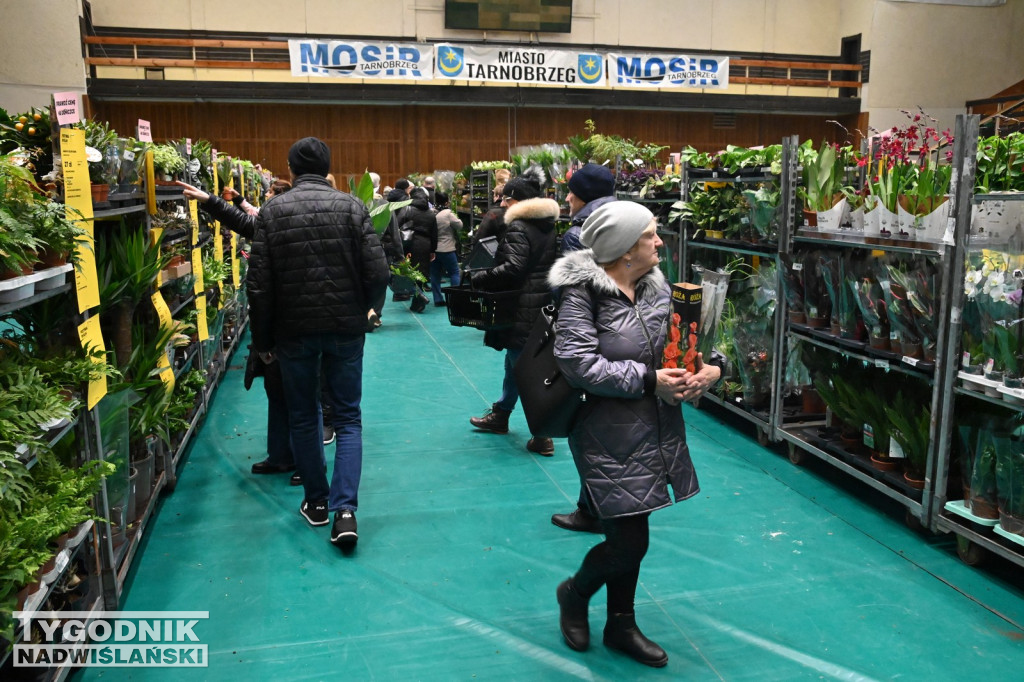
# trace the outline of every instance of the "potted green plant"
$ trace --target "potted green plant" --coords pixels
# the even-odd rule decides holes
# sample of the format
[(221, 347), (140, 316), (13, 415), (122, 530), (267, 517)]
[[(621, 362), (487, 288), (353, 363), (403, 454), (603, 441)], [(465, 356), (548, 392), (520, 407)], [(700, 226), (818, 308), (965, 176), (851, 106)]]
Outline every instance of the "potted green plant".
[(891, 406), (887, 406), (885, 410), (891, 425), (890, 433), (891, 439), (899, 445), (905, 455), (904, 476), (910, 486), (920, 490), (924, 488), (928, 450), (930, 442), (929, 435), (931, 413), (928, 407), (920, 401), (912, 399), (902, 392), (898, 393)]
[(161, 180), (167, 183), (172, 182), (175, 175), (180, 173), (186, 168), (186, 162), (173, 144), (157, 144), (152, 147), (154, 170), (161, 175)]
[(757, 241), (771, 241), (777, 235), (777, 215), (782, 193), (778, 187), (768, 184), (762, 184), (756, 191), (746, 190), (742, 192), (750, 208), (749, 217), (750, 223), (754, 229), (754, 235)]
[(1024, 536), (1024, 435), (1018, 427), (1010, 434), (1008, 445), (1003, 451), (997, 451), (996, 478), (998, 494), (1000, 527), (1007, 532)]
[(69, 260), (77, 265), (79, 261), (79, 248), (88, 248), (79, 241), (89, 233), (67, 217), (67, 213), (80, 216), (75, 210), (53, 201), (40, 201), (32, 203), (24, 216), (31, 226), (31, 230), (35, 238), (40, 242), (39, 259), (44, 267), (54, 267), (64, 264)]
[[(845, 184), (845, 157), (839, 151), (837, 146), (824, 140), (819, 150), (815, 151), (809, 139), (798, 149), (798, 155), (803, 166), (803, 181), (796, 194), (804, 201), (805, 210), (815, 212), (814, 225), (820, 229), (838, 229), (846, 206), (841, 192)], [(809, 226), (811, 217), (805, 213)]]

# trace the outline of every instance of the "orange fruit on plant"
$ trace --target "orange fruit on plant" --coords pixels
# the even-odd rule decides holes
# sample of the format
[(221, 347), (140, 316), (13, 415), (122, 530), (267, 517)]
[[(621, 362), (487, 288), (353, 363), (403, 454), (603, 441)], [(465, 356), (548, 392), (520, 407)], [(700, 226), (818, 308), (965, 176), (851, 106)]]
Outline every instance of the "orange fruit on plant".
[(20, 122), (19, 122), (15, 125), (15, 129), (20, 132), (24, 127), (24, 123)]
[(39, 113), (35, 113), (34, 115), (33, 113), (33, 120), (38, 122), (39, 121), (40, 121), (42, 117), (41, 116)]
[(29, 127), (28, 129), (28, 133), (30, 136), (36, 134), (36, 128), (34, 127)]
[(22, 123), (26, 123), (28, 121), (28, 117), (23, 115), (21, 116), (20, 116), (18, 120)]

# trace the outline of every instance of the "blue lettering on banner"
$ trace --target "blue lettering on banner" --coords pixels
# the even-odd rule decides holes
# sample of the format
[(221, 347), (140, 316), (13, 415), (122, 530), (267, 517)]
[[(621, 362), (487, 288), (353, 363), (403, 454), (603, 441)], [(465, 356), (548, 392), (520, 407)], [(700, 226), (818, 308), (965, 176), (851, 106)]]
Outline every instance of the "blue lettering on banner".
[(708, 86), (716, 86), (721, 84), (721, 71), (723, 64), (717, 59), (709, 58), (675, 57), (665, 60), (656, 56), (645, 57), (633, 56), (617, 56), (615, 61), (616, 77), (618, 84), (682, 84)]
[(346, 43), (311, 41), (303, 41), (299, 47), (300, 69), (302, 73), (334, 73), (342, 75), (365, 76), (401, 76), (422, 77), (419, 67), (421, 56), (420, 50), (413, 46), (400, 46), (377, 44), (365, 44), (360, 51), (353, 45)]

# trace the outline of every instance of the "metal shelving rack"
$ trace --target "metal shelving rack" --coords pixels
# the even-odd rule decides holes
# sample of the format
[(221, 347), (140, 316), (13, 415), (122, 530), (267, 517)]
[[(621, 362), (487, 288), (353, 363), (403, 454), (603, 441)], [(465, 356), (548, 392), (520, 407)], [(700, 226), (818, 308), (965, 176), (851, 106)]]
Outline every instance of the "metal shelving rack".
[[(776, 181), (780, 183), (782, 224), (792, 224), (795, 213), (796, 165), (797, 136), (782, 139), (782, 171), (780, 175), (773, 175), (768, 168), (762, 168), (758, 174), (730, 174), (723, 171), (706, 171), (696, 173), (684, 162), (681, 183), (681, 194), (683, 202), (689, 200), (691, 183), (703, 181), (713, 182), (750, 183)], [(780, 385), (784, 362), (781, 329), (785, 318), (782, 305), (776, 305), (773, 321), (771, 383), (772, 389), (767, 410), (751, 408), (708, 392), (702, 398), (752, 423), (757, 429), (758, 440), (763, 446), (772, 441), (777, 441), (776, 424), (782, 409), (782, 396), (774, 387)], [(760, 247), (754, 244), (743, 244), (708, 241), (692, 241), (685, 224), (681, 230), (679, 266), (683, 269), (690, 267), (692, 251), (718, 251), (753, 258), (771, 259), (778, 268), (780, 249), (787, 231), (784, 226), (780, 230), (778, 246)]]
[[(943, 406), (939, 419), (941, 426), (938, 436), (938, 456), (934, 463), (935, 494), (932, 500), (929, 528), (934, 531), (950, 532), (956, 535), (958, 554), (966, 564), (975, 565), (983, 561), (986, 553), (991, 553), (1024, 567), (1024, 538), (1006, 533), (999, 528), (994, 520), (986, 520), (974, 516), (960, 504), (947, 500), (947, 492), (955, 425), (955, 397), (979, 400), (1004, 408), (1010, 414), (1024, 412), (1024, 407), (991, 397), (965, 387), (955, 386), (959, 363), (951, 361), (941, 378), (942, 390), (950, 397)], [(951, 208), (957, 224), (957, 236), (952, 253), (952, 299), (957, 304), (949, 324), (950, 354), (953, 359), (958, 358), (963, 330), (959, 307), (964, 295), (964, 281), (969, 243), (968, 227), (971, 221), (972, 207), (990, 201), (1024, 201), (1024, 194), (972, 195), (976, 171), (976, 159), (980, 122), (979, 115), (957, 117), (954, 156), (955, 160), (953, 204)]]

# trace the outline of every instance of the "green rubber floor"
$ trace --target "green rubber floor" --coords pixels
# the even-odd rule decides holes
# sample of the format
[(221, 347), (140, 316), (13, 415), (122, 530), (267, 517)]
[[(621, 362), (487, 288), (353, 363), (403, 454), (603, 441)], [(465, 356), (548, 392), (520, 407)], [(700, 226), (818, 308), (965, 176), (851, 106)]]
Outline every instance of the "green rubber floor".
[(177, 489), (162, 500), (131, 575), (123, 610), (210, 611), (210, 619), (195, 629), (209, 649), (208, 669), (86, 669), (78, 679), (229, 680), (889, 680), (1018, 679), (1024, 660), (1024, 593), (1020, 569), (1008, 564), (981, 571), (961, 564), (949, 536), (931, 540), (905, 527), (898, 507), (818, 461), (796, 468), (779, 451), (758, 446), (749, 425), (724, 423), (720, 414), (686, 408), (691, 448), (702, 486), (699, 496), (653, 515), (650, 549), (641, 571), (636, 608), (639, 625), (671, 656), (667, 668), (653, 671), (604, 648), (599, 638), (604, 622), (604, 591), (591, 604), (592, 648), (583, 654), (569, 650), (559, 635), (555, 587), (576, 568), (597, 537), (556, 529), (549, 515), (573, 509), (579, 483), (566, 443), (556, 440), (556, 456), (543, 459), (524, 450), (528, 434), (521, 412), (513, 414), (510, 434), (503, 436), (472, 431), (467, 419), (482, 412), (500, 393), (502, 355), (483, 346), (480, 331), (450, 327), (444, 310), (431, 307), (421, 316), (389, 301), (381, 329), (367, 337), (364, 382), (364, 469), (358, 516), (360, 538), (356, 551), (346, 556), (328, 543), (328, 527), (310, 528), (298, 514), (302, 488), (289, 487), (287, 476), (252, 476), (249, 466), (265, 456), (266, 401), (260, 384), (247, 393), (242, 386), (244, 340), (213, 400), (209, 416), (181, 469)]

